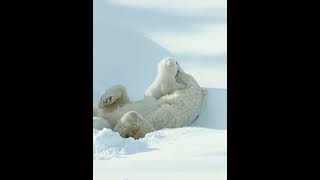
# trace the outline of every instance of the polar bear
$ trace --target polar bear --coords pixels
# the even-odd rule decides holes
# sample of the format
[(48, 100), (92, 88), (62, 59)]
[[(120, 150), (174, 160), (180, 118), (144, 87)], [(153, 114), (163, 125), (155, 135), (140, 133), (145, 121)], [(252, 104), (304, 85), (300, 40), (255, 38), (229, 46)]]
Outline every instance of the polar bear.
[(113, 131), (118, 132), (123, 138), (132, 137), (136, 139), (144, 137), (146, 133), (166, 128), (176, 128), (186, 126), (195, 120), (199, 116), (204, 98), (205, 94), (203, 90), (192, 76), (184, 72), (178, 64), (178, 71), (175, 77), (177, 83), (184, 85), (184, 88), (175, 90), (171, 93), (163, 96), (158, 99), (146, 96), (143, 100), (132, 102), (129, 100), (127, 91), (125, 87), (118, 85), (107, 90), (100, 100), (98, 109), (94, 109), (97, 116), (102, 118), (110, 124)]
[(102, 130), (104, 128), (111, 129), (112, 127), (109, 122), (104, 119), (105, 118), (97, 117), (93, 117), (93, 125), (94, 129), (98, 130)]
[(175, 90), (184, 88), (185, 86), (177, 82), (176, 83), (176, 78), (175, 78), (179, 70), (178, 68), (178, 64), (176, 61), (169, 57), (166, 58), (162, 59), (158, 64), (158, 73), (154, 81), (147, 89), (145, 93), (146, 98), (147, 97), (153, 97), (157, 99), (158, 99), (163, 96), (171, 93)]

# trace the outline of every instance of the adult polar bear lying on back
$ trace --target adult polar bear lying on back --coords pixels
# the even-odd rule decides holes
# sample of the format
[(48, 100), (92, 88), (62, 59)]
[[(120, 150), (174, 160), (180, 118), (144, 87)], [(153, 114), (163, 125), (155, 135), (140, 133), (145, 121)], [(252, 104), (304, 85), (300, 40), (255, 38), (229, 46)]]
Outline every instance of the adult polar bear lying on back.
[[(171, 93), (163, 96), (158, 99), (146, 96), (143, 100), (131, 102), (128, 96), (126, 88), (120, 85), (114, 86), (106, 91), (101, 98), (98, 107), (100, 108), (94, 108), (94, 116), (107, 120), (110, 128), (117, 132), (123, 137), (132, 137), (136, 139), (143, 137), (147, 133), (165, 128), (173, 128), (182, 127), (190, 124), (194, 120), (196, 119), (200, 112), (205, 93), (192, 76), (184, 72), (179, 65), (175, 78), (177, 83), (184, 85), (184, 88), (175, 90)], [(167, 60), (171, 61), (173, 60), (169, 59)]]

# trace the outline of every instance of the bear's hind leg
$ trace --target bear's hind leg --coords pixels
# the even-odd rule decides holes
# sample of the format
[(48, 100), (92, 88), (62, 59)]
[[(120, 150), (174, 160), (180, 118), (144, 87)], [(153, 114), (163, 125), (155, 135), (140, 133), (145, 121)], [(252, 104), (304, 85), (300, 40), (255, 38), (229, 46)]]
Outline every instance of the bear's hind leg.
[(122, 117), (113, 130), (116, 132), (119, 132), (120, 136), (125, 137), (123, 138), (133, 137), (134, 139), (138, 139), (144, 137), (146, 133), (153, 131), (151, 125), (142, 118), (137, 112), (133, 111), (129, 111), (124, 115)]

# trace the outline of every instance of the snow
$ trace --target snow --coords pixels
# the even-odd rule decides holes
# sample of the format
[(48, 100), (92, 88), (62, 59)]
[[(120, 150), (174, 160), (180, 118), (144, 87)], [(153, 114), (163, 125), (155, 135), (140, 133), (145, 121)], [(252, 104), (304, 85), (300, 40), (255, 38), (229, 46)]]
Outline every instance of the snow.
[[(147, 134), (144, 138), (137, 140), (130, 138), (125, 139), (109, 129), (93, 130), (93, 180), (109, 180), (173, 179), (203, 179), (227, 180), (227, 82), (226, 43), (224, 38), (220, 39), (212, 46), (208, 46), (204, 33), (196, 30), (208, 25), (213, 26), (216, 19), (219, 27), (225, 24), (224, 9), (222, 14), (218, 14), (218, 18), (211, 17), (206, 18), (207, 13), (201, 13), (201, 17), (190, 15), (185, 16), (181, 14), (184, 10), (179, 11), (179, 15), (173, 14), (172, 10), (158, 12), (150, 6), (139, 9), (140, 5), (135, 4), (133, 0), (124, 7), (116, 3), (110, 4), (106, 1), (94, 0), (93, 49), (94, 54), (93, 71), (93, 102), (96, 103), (102, 93), (109, 87), (116, 84), (122, 84), (128, 89), (129, 97), (134, 100), (143, 99), (144, 92), (154, 79), (157, 73), (157, 63), (163, 58), (169, 56), (177, 59), (185, 72), (192, 74), (201, 86), (209, 90), (201, 113), (197, 120), (188, 127), (161, 130)], [(194, 41), (190, 40), (184, 41), (189, 35), (202, 37)], [(106, 126), (97, 118), (93, 118), (97, 126)], [(181, 7), (178, 0), (174, 7), (176, 9)], [(216, 34), (207, 34), (211, 37), (220, 36)], [(174, 37), (182, 31), (180, 38)], [(193, 12), (192, 6), (186, 12)], [(202, 49), (191, 48), (196, 46)], [(183, 33), (187, 35), (182, 37)]]
[[(106, 129), (100, 131), (95, 140), (95, 148), (99, 149), (99, 154), (96, 158), (103, 157), (109, 161), (94, 161), (93, 176), (96, 180), (103, 179), (103, 177), (108, 177), (108, 179), (160, 179), (176, 179), (180, 178), (189, 179), (193, 179), (197, 178), (204, 179), (226, 179), (227, 153), (227, 141), (226, 130), (214, 130), (206, 128), (186, 127), (185, 128), (169, 129), (165, 129), (147, 134), (145, 138), (140, 139), (136, 141), (130, 138), (126, 139), (121, 138), (118, 134)], [(99, 148), (103, 146), (109, 146), (109, 148), (103, 151)]]
[(206, 98), (203, 106), (202, 111), (197, 120), (193, 122), (194, 123), (190, 126), (197, 127), (204, 127), (213, 129), (217, 129), (226, 130), (227, 128), (227, 90), (225, 89), (209, 88), (208, 90), (208, 94)]
[[(184, 160), (190, 158), (200, 159), (203, 157), (226, 155), (226, 135), (224, 130), (212, 130), (207, 128), (193, 127), (182, 127), (184, 128), (169, 129), (165, 129), (149, 133), (145, 137), (135, 141), (133, 138), (122, 138), (118, 133), (108, 129), (103, 129), (96, 134), (94, 140), (94, 146), (95, 152), (94, 159), (108, 159), (125, 157), (129, 157), (133, 160), (136, 158), (140, 159), (161, 160), (174, 158), (175, 159)], [(207, 139), (203, 139), (203, 134), (204, 135), (215, 143), (207, 143)]]

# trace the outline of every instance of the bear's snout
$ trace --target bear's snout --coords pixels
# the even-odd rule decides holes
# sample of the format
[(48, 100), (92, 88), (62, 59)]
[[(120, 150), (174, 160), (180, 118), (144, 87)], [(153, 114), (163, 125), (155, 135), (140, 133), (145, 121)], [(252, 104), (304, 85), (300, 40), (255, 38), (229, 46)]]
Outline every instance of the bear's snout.
[(113, 97), (114, 96), (109, 96), (111, 97), (107, 97), (102, 100), (103, 103), (107, 103), (112, 101)]

